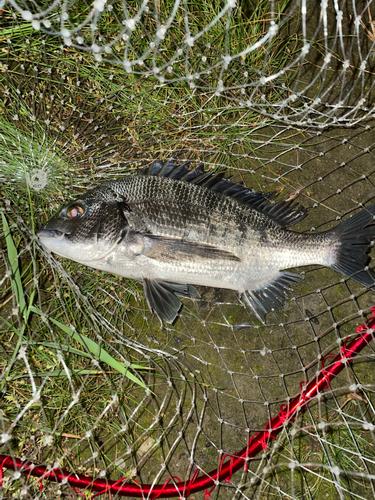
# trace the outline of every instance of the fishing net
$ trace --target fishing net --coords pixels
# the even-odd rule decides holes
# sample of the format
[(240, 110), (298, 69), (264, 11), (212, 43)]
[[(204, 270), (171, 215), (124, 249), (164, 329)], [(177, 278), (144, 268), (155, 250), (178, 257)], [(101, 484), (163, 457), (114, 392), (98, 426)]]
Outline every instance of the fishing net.
[(202, 299), (186, 300), (174, 325), (162, 324), (148, 309), (141, 284), (92, 269), (45, 252), (33, 234), (62, 204), (104, 180), (113, 179), (159, 160), (205, 162), (205, 169), (226, 169), (228, 175), (254, 189), (296, 198), (310, 213), (295, 229), (311, 233), (327, 230), (374, 201), (374, 6), (373, 2), (323, 1), (198, 2), (194, 1), (15, 1), (0, 1), (0, 187), (1, 194), (0, 353), (0, 462), (1, 498), (54, 499), (141, 497), (284, 499), (292, 498), (365, 499), (375, 497), (375, 443), (373, 310), (374, 292), (327, 268), (312, 266), (294, 270), (305, 277), (291, 292), (283, 310), (268, 314), (264, 326), (250, 313), (236, 293), (227, 290), (198, 287)]

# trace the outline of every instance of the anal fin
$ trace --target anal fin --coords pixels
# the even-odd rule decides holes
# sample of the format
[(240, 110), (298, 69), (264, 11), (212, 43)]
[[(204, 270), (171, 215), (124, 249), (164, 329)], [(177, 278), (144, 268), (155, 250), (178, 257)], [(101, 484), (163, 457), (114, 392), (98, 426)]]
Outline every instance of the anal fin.
[(262, 288), (255, 290), (246, 290), (243, 294), (245, 301), (257, 317), (262, 323), (265, 323), (265, 317), (268, 312), (281, 310), (288, 296), (287, 293), (292, 283), (297, 283), (304, 278), (300, 275), (288, 272), (280, 272), (277, 276), (267, 283)]
[(168, 323), (172, 323), (176, 318), (181, 305), (180, 300), (175, 296), (178, 295), (185, 297), (196, 298), (200, 297), (196, 289), (191, 285), (152, 280), (146, 278), (143, 280), (145, 295), (150, 309), (155, 312), (160, 319), (165, 321)]

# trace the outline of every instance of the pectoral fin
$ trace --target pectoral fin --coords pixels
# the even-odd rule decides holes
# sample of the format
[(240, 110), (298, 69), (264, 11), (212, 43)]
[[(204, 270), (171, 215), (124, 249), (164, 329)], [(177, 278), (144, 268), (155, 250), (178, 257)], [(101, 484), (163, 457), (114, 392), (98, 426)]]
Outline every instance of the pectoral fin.
[(242, 294), (247, 304), (252, 310), (261, 322), (265, 324), (265, 317), (268, 312), (281, 310), (287, 298), (287, 294), (286, 290), (290, 289), (290, 285), (293, 283), (297, 283), (303, 279), (300, 275), (288, 272), (280, 272), (277, 276), (267, 283), (263, 288), (256, 290), (247, 290)]
[(181, 306), (181, 301), (175, 296), (178, 295), (193, 298), (198, 298), (200, 297), (196, 289), (191, 285), (166, 282), (146, 279), (143, 280), (145, 295), (150, 309), (155, 312), (160, 319), (164, 320), (168, 323), (173, 323)]
[(241, 259), (234, 254), (230, 252), (211, 246), (194, 242), (173, 239), (156, 236), (147, 236), (148, 244), (145, 245), (146, 250), (142, 253), (149, 258), (163, 262), (173, 262), (187, 260), (200, 260), (211, 259), (235, 261), (241, 262)]

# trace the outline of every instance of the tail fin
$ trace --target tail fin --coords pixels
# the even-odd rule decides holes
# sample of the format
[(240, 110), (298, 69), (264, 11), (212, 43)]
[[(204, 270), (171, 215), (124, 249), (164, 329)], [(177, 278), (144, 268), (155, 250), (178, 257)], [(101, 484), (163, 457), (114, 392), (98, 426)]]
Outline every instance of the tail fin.
[(375, 204), (373, 204), (363, 210), (345, 221), (329, 232), (337, 238), (340, 243), (335, 264), (330, 267), (335, 270), (345, 275), (374, 290), (375, 290), (375, 272), (367, 267), (370, 259), (367, 253), (370, 247), (375, 244)]

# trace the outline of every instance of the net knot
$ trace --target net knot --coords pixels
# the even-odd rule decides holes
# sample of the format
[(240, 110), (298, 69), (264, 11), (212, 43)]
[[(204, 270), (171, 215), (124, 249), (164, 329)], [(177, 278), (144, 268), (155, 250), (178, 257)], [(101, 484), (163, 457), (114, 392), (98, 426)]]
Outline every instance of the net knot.
[(353, 353), (352, 349), (351, 349), (347, 347), (347, 343), (350, 339), (351, 338), (347, 338), (344, 342), (343, 346), (340, 348), (343, 358), (344, 359), (348, 360), (349, 363), (353, 363), (352, 355)]
[(286, 420), (288, 420), (289, 413), (288, 409), (289, 407), (288, 403), (284, 403), (280, 406), (280, 410), (278, 416), (281, 426), (282, 425), (284, 424)]
[(300, 391), (304, 391), (305, 387), (306, 389), (307, 382), (306, 380), (302, 380), (299, 385), (300, 389)]
[(274, 422), (279, 420), (278, 417), (274, 417), (270, 419), (269, 419), (266, 424), (260, 440), (260, 443), (264, 452), (265, 448), (266, 449), (268, 444), (271, 439), (276, 440), (276, 436), (274, 434), (275, 429)]
[(248, 439), (248, 440), (245, 457), (244, 458), (244, 470), (246, 473), (249, 469), (248, 462), (250, 453), (249, 449), (250, 450), (251, 445), (254, 440), (254, 437), (257, 435), (255, 435)]

